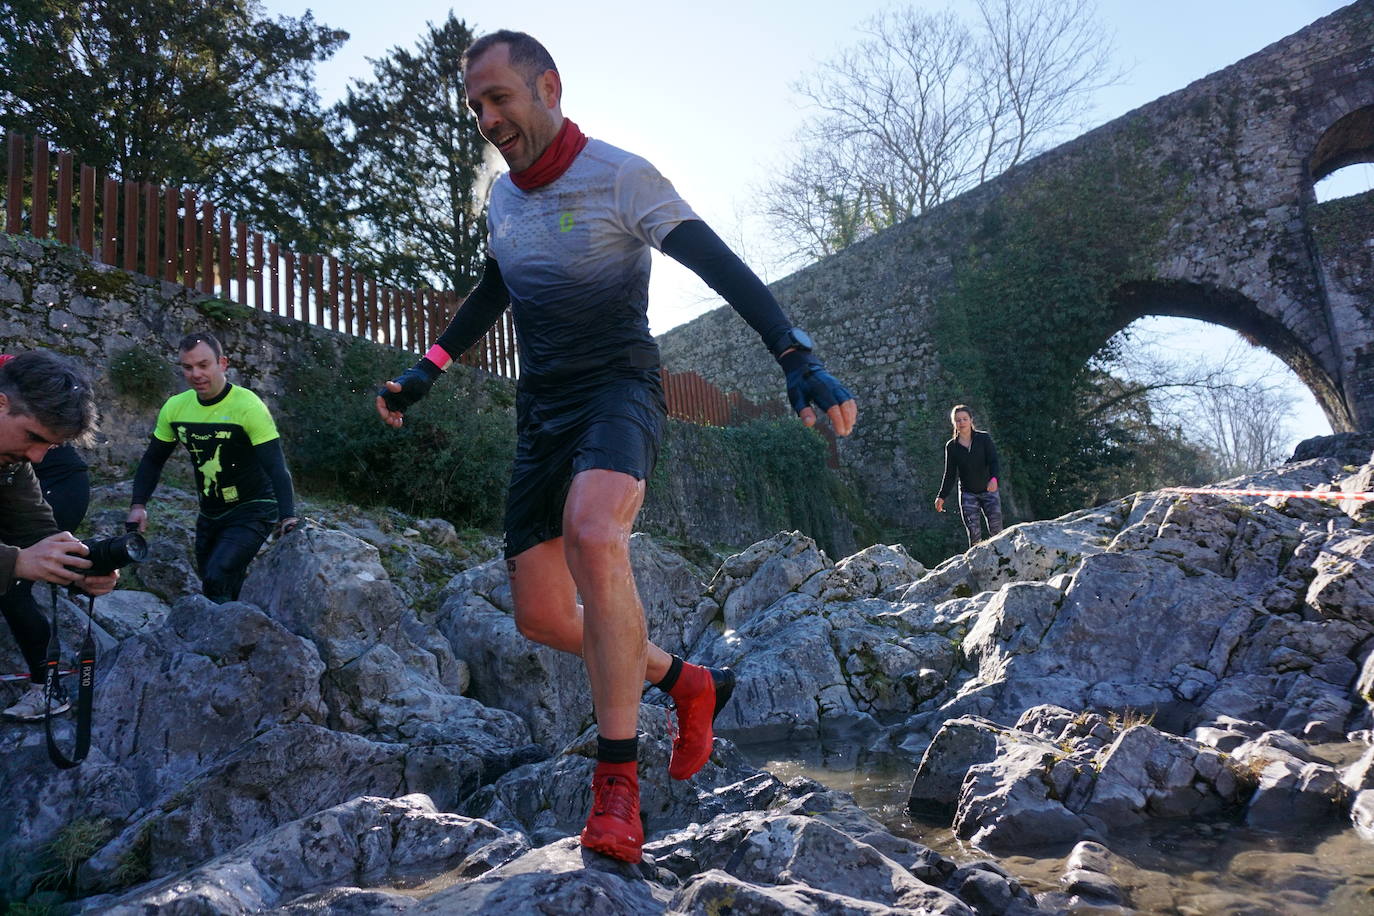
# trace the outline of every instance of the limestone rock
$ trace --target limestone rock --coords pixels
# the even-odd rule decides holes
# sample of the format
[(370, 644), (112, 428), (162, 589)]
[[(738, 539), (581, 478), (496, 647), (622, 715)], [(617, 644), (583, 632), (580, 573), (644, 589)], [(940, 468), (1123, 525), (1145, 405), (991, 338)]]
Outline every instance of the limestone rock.
[[(454, 578), (445, 589), (434, 623), (471, 671), (470, 695), (485, 705), (513, 712), (525, 721), (535, 741), (552, 750), (561, 749), (593, 722), (590, 690), (580, 658), (539, 645), (518, 632), (504, 561), (494, 560), (475, 567)], [(702, 576), (694, 566), (657, 546), (648, 536), (636, 535), (631, 538), (631, 562), (651, 638), (666, 651), (686, 656), (720, 611), (713, 602), (702, 600)]]
[(437, 812), (428, 797), (416, 795), (395, 799), (361, 797), (283, 825), (262, 836), (175, 878), (132, 891), (101, 909), (114, 916), (158, 912), (252, 913), (285, 903), (306, 892), (357, 881), (379, 884), (389, 878), (419, 871), (434, 873), (445, 871), (472, 878), (513, 859), (528, 849), (523, 842), (484, 822)]

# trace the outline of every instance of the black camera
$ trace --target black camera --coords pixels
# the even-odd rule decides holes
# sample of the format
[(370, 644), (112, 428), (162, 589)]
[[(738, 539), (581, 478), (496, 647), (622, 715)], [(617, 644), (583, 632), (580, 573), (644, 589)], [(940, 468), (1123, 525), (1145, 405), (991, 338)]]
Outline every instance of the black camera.
[(89, 552), (86, 558), (92, 563), (91, 567), (80, 572), (87, 576), (104, 576), (131, 563), (146, 559), (148, 552), (147, 542), (141, 534), (135, 530), (121, 535), (98, 539), (82, 540)]

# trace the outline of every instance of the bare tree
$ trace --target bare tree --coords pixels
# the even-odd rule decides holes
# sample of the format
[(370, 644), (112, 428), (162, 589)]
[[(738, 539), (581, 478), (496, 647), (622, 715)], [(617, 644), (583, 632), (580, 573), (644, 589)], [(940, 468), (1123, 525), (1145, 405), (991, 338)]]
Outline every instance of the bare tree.
[(1110, 42), (1095, 15), (1095, 0), (979, 0), (977, 21), (970, 25), (948, 10), (931, 13), (910, 6), (878, 14), (862, 28), (864, 39), (798, 82), (794, 87), (815, 112), (800, 131), (795, 151), (779, 170), (780, 177), (763, 188), (764, 211), (791, 259), (813, 259), (830, 254), (882, 228), (926, 210), (994, 176), (1060, 138), (1065, 129), (1079, 125), (1095, 90), (1118, 79), (1110, 64)]
[(1187, 428), (1188, 436), (1208, 449), (1214, 455), (1219, 477), (1227, 478), (1253, 472), (1282, 462), (1287, 456), (1292, 436), (1289, 424), (1296, 398), (1276, 383), (1262, 381), (1194, 392), (1191, 399), (1195, 406)]
[(1254, 345), (1237, 342), (1216, 360), (1199, 360), (1195, 354), (1168, 356), (1161, 339), (1149, 334), (1132, 333), (1132, 346), (1125, 346), (1125, 337), (1115, 340), (1106, 362), (1130, 395), (1144, 395), (1158, 424), (1181, 431), (1183, 438), (1204, 448), (1210, 454), (1215, 478), (1222, 479), (1256, 471), (1285, 460), (1293, 437), (1290, 425), (1298, 400), (1280, 369), (1269, 369), (1255, 373)]

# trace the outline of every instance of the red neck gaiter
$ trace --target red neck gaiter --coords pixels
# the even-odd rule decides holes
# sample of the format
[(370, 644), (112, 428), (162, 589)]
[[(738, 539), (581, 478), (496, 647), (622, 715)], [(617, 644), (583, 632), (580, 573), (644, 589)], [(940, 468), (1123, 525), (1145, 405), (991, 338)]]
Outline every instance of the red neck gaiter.
[(589, 140), (578, 126), (568, 118), (564, 118), (564, 123), (551, 143), (531, 166), (524, 170), (509, 173), (513, 182), (520, 190), (529, 191), (551, 183), (563, 174), (586, 145)]

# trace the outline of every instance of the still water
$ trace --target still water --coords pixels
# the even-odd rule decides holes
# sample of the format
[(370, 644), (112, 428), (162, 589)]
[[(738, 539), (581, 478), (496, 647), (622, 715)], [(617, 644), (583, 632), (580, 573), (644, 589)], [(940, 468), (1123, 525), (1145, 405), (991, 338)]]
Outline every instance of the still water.
[[(1135, 909), (1143, 913), (1188, 916), (1257, 916), (1265, 914), (1374, 916), (1374, 845), (1362, 840), (1349, 825), (1281, 834), (1256, 831), (1229, 819), (1205, 822), (1158, 821), (1127, 836), (1112, 836), (1107, 844), (1117, 859), (1111, 877)], [(740, 746), (750, 762), (784, 780), (801, 775), (853, 795), (857, 803), (895, 835), (910, 838), (962, 863), (993, 857), (1034, 895), (1057, 890), (1071, 846), (1051, 847), (1016, 856), (991, 856), (955, 836), (946, 824), (923, 822), (906, 812), (907, 792), (915, 767), (906, 759), (868, 754), (856, 746), (837, 744), (803, 746), (791, 745)], [(1340, 763), (1353, 748), (1327, 748), (1327, 758)]]

